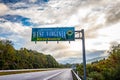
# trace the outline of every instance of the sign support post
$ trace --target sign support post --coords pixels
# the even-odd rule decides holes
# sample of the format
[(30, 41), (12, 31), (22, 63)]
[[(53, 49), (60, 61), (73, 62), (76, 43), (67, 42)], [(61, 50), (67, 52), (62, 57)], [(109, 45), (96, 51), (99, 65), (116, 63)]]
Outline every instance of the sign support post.
[[(86, 59), (85, 46), (85, 42), (84, 29), (83, 29), (79, 31), (75, 31), (77, 35), (78, 33), (79, 35), (80, 36), (74, 38), (77, 39), (82, 39), (82, 45), (83, 57), (83, 61), (84, 73), (84, 80), (86, 80)], [(80, 34), (81, 32), (82, 36), (81, 38)]]
[[(75, 27), (61, 27), (57, 28), (33, 28), (32, 31), (32, 39), (30, 40), (35, 41), (35, 43), (38, 41), (46, 41), (47, 44), (49, 40), (50, 41), (57, 41), (58, 44), (60, 40), (61, 41), (69, 41), (70, 44), (70, 41), (74, 41), (76, 39), (81, 39), (82, 40), (82, 44), (83, 58), (84, 73), (84, 80), (86, 80), (86, 59), (85, 46), (85, 42), (84, 29), (75, 31), (74, 28)], [(76, 37), (75, 34), (78, 34)]]

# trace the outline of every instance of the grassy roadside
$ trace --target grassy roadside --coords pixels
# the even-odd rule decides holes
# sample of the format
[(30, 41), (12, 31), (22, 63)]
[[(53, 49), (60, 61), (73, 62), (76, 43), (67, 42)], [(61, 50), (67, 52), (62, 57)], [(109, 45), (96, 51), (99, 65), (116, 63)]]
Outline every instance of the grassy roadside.
[(16, 74), (25, 73), (36, 72), (45, 71), (47, 70), (29, 70), (27, 71), (14, 71), (4, 72), (0, 72), (0, 76), (5, 75)]
[[(33, 69), (27, 70), (28, 69), (20, 70), (16, 71), (18, 70), (14, 71), (15, 70), (11, 71), (13, 70), (9, 71), (6, 71), (0, 72), (0, 76), (6, 75), (15, 74), (26, 73), (35, 72), (48, 71), (53, 70), (62, 69), (62, 68), (45, 68), (41, 69), (35, 69), (31, 70)], [(64, 69), (65, 69), (64, 67), (63, 70)]]
[(6, 72), (2, 71), (4, 72), (0, 72), (0, 76), (6, 75), (15, 74), (25, 73), (36, 72), (47, 71), (52, 70), (56, 70), (60, 68), (49, 68), (47, 69), (38, 69), (34, 70), (36, 69), (32, 70), (23, 70), (19, 71), (21, 70), (17, 71), (4, 71)]
[(6, 75), (15, 74), (25, 73), (36, 72), (47, 71), (60, 69), (62, 68), (45, 68), (43, 69), (39, 69), (27, 70), (28, 69), (23, 70), (13, 71), (6, 71), (0, 72), (0, 76)]

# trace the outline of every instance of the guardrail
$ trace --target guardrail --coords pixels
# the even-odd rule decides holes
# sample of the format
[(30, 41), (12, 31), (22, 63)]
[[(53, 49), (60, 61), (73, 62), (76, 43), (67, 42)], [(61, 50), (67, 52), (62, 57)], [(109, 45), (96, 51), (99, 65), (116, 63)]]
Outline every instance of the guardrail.
[(72, 71), (73, 73), (77, 79), (78, 80), (82, 80), (74, 71), (73, 69)]

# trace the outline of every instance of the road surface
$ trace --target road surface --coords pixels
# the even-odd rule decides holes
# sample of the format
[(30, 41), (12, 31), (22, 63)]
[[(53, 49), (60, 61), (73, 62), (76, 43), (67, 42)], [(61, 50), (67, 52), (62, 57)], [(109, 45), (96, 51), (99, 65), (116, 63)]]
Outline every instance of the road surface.
[(40, 72), (34, 72), (28, 73), (16, 74), (10, 75), (0, 76), (0, 80), (73, 80), (72, 77), (71, 69), (61, 69), (57, 70), (46, 71)]

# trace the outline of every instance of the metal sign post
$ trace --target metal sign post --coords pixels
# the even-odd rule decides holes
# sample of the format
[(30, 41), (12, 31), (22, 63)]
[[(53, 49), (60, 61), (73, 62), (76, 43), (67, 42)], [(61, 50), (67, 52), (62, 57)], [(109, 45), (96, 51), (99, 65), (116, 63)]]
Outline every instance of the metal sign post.
[[(49, 40), (50, 41), (57, 41), (58, 44), (60, 40), (61, 41), (69, 41), (70, 44), (70, 41), (74, 41), (76, 39), (82, 39), (82, 43), (83, 55), (83, 59), (84, 73), (84, 80), (86, 80), (86, 62), (85, 47), (85, 40), (84, 33), (84, 29), (76, 31), (75, 32), (74, 27), (61, 27), (57, 28), (32, 28), (32, 36), (31, 41), (35, 41), (35, 43), (38, 41), (46, 41), (47, 44)], [(76, 33), (76, 37), (75, 35)]]
[[(74, 38), (77, 39), (82, 39), (82, 44), (83, 56), (83, 60), (84, 72), (84, 80), (86, 80), (86, 59), (85, 46), (85, 40), (84, 33), (84, 29), (77, 31), (74, 32), (77, 34), (78, 34), (78, 36)], [(82, 36), (79, 35), (82, 34)]]

